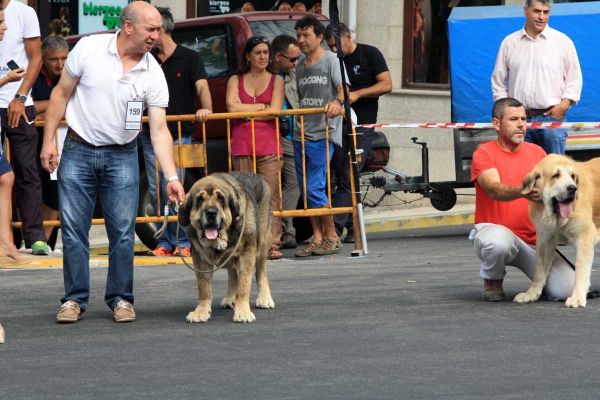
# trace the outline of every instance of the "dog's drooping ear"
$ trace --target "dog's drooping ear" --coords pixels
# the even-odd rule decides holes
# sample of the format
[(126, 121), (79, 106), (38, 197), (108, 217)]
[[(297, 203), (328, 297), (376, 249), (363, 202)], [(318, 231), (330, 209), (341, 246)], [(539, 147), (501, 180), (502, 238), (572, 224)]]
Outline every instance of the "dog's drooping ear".
[(185, 197), (184, 202), (179, 206), (178, 217), (179, 222), (181, 226), (185, 227), (190, 224), (190, 219), (189, 215), (193, 205), (193, 197), (188, 193)]
[(536, 186), (538, 180), (540, 176), (540, 173), (535, 169), (532, 171), (523, 178), (522, 183), (522, 189), (521, 193), (522, 195), (526, 195), (530, 193)]
[(239, 205), (240, 197), (239, 193), (236, 188), (232, 185), (231, 186), (233, 194), (229, 196), (228, 205), (232, 218), (232, 222), (236, 219), (239, 214)]

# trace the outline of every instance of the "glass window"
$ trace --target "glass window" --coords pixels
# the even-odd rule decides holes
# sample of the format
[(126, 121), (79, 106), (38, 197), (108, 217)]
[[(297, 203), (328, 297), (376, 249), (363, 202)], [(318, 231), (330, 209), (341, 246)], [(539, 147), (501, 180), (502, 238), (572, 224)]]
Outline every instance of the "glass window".
[(179, 44), (195, 51), (199, 53), (203, 59), (208, 79), (213, 78), (227, 76), (231, 75), (233, 59), (230, 53), (228, 43), (228, 34), (226, 26), (213, 26), (207, 25), (198, 27), (179, 29), (175, 30), (172, 35), (174, 41)]
[(405, 0), (404, 25), (403, 72), (403, 87), (410, 88), (449, 89), (448, 37), (447, 32), (447, 20), (453, 7), (500, 5), (504, 4), (504, 0)]

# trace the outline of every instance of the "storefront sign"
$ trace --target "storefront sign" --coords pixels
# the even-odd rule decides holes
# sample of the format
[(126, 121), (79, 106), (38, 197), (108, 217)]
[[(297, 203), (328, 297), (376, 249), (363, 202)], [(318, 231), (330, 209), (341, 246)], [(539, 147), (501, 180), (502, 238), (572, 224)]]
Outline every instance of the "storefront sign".
[(119, 18), (123, 8), (133, 0), (98, 0), (80, 1), (79, 6), (79, 33), (88, 33), (120, 28)]

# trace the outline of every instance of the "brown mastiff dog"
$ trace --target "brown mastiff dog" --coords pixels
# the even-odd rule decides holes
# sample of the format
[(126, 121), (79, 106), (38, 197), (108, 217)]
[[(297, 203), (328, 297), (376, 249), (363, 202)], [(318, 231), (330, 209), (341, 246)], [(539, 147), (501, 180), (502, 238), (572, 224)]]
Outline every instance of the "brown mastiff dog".
[(543, 199), (542, 203), (530, 202), (529, 212), (537, 233), (535, 275), (531, 286), (526, 292), (516, 295), (514, 302), (525, 303), (537, 301), (541, 294), (549, 273), (557, 245), (568, 243), (576, 248), (575, 283), (573, 294), (566, 300), (565, 307), (585, 307), (590, 283), (591, 270), (600, 222), (600, 158), (596, 158), (584, 163), (577, 162), (566, 156), (551, 154), (542, 159), (530, 173), (523, 180), (523, 194), (530, 192), (535, 186)]
[[(270, 203), (270, 190), (265, 180), (260, 176), (247, 172), (232, 172), (228, 174), (217, 173), (201, 179), (195, 183), (186, 196), (184, 203), (179, 209), (179, 222), (185, 227), (192, 245), (192, 254), (194, 266), (197, 270), (208, 271), (224, 263), (228, 271), (228, 286), (226, 295), (221, 302), (221, 308), (234, 308), (233, 322), (255, 322), (255, 315), (251, 312), (249, 301), (252, 277), (256, 268), (256, 278), (258, 289), (257, 308), (274, 308), (267, 275), (266, 264), (271, 237), (271, 228), (273, 221), (273, 215)], [(199, 295), (199, 303), (195, 310), (189, 313), (186, 318), (188, 322), (207, 322), (211, 315), (212, 291), (212, 273), (196, 273)]]

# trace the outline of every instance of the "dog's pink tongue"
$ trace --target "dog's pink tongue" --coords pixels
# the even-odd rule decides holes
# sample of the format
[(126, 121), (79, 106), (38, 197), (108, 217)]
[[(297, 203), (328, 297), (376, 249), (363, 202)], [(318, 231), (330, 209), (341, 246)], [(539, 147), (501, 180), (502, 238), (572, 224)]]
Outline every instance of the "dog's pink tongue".
[(572, 217), (573, 213), (572, 207), (572, 203), (565, 203), (559, 202), (559, 209), (561, 217), (565, 219), (570, 218)]
[(204, 233), (207, 238), (212, 240), (217, 238), (218, 234), (218, 230), (215, 228), (207, 228), (209, 229), (205, 229)]

